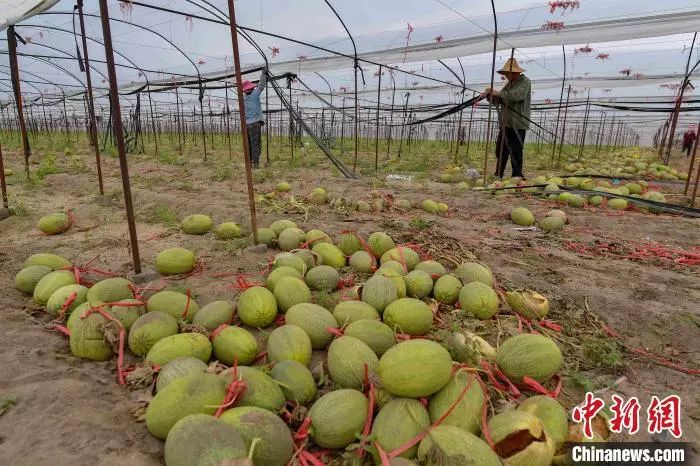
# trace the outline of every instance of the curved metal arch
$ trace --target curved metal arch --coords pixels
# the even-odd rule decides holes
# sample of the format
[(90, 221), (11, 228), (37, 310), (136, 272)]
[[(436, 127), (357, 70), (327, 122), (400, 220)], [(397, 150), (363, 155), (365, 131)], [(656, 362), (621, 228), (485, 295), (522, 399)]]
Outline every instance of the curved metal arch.
[[(29, 72), (31, 71), (22, 70), (22, 74), (25, 74), (34, 77), (38, 79), (42, 79), (45, 83), (55, 87), (59, 88), (62, 86), (73, 86), (75, 85), (65, 84), (59, 84), (49, 80), (35, 73)], [(0, 68), (10, 68), (9, 66), (0, 64)], [(10, 75), (9, 73), (5, 72), (5, 74)], [(28, 82), (30, 81), (24, 80), (22, 80)], [(80, 86), (76, 86), (74, 87), (78, 87)]]
[[(174, 43), (158, 32), (154, 30), (144, 26), (126, 21), (111, 17), (110, 20), (116, 22), (128, 25), (151, 33), (159, 37), (174, 48), (184, 57), (190, 62), (195, 69), (197, 74), (197, 78), (201, 81), (201, 74), (197, 65), (191, 60), (187, 54), (183, 51)], [(49, 11), (41, 14), (44, 15), (73, 15), (73, 12), (53, 12)], [(84, 13), (84, 16), (96, 18), (102, 18), (98, 15), (88, 13)], [(120, 57), (124, 58), (131, 63), (132, 62), (121, 54), (115, 51)], [(139, 67), (137, 67), (140, 71), (144, 71)], [(43, 27), (35, 25), (32, 27)], [(92, 39), (99, 43), (99, 41)]]

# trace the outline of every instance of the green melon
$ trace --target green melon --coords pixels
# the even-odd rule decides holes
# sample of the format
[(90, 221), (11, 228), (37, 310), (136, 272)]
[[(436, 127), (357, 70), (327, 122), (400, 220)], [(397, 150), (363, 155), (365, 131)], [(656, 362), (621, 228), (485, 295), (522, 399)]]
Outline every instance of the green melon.
[(357, 211), (362, 213), (365, 212), (369, 212), (371, 209), (370, 204), (365, 201), (361, 200), (357, 200), (356, 205)]
[(446, 203), (440, 202), (438, 202), (438, 212), (442, 214), (446, 214), (448, 211), (449, 207)]
[(376, 271), (378, 272), (382, 271), (389, 270), (397, 274), (402, 277), (406, 275), (407, 271), (405, 270), (403, 265), (399, 262), (395, 260), (389, 260), (381, 264), (381, 267)]
[(327, 203), (327, 196), (326, 191), (322, 188), (318, 187), (313, 189), (309, 195), (309, 200), (314, 204), (321, 205)]
[(44, 265), (31, 265), (25, 267), (16, 274), (15, 279), (15, 287), (22, 292), (26, 294), (33, 294), (35, 287), (43, 277), (52, 272), (51, 268)]
[[(130, 350), (137, 356), (144, 357), (155, 344), (162, 339), (178, 333), (179, 329), (177, 320), (167, 313), (159, 312), (148, 312), (136, 320), (129, 331), (128, 342)], [(77, 309), (74, 314), (81, 309)]]
[[(405, 298), (407, 295), (406, 283), (404, 279), (405, 274), (401, 273), (395, 271), (393, 267), (389, 268), (383, 266), (375, 272), (374, 276), (383, 276), (387, 278), (392, 282), (396, 289), (397, 293), (397, 298)], [(395, 263), (394, 261), (390, 261), (390, 263)], [(401, 266), (399, 263), (398, 265), (400, 268)]]
[(183, 293), (172, 291), (161, 291), (154, 294), (147, 300), (146, 307), (148, 312), (163, 312), (169, 314), (174, 318), (183, 320), (191, 323), (194, 317), (199, 310), (199, 305), (190, 297)]
[(358, 320), (348, 325), (343, 332), (347, 336), (357, 338), (373, 350), (377, 356), (381, 356), (391, 347), (396, 344), (396, 337), (393, 330), (387, 325), (377, 320)]
[(264, 244), (270, 248), (275, 240), (276, 240), (277, 236), (273, 230), (268, 228), (257, 228), (257, 244)]
[(543, 424), (546, 432), (554, 444), (555, 451), (559, 451), (567, 439), (569, 433), (568, 424), (568, 414), (566, 409), (556, 400), (548, 396), (540, 395), (536, 395), (527, 399), (518, 406), (517, 410), (527, 412), (538, 417)]
[(324, 243), (333, 244), (333, 241), (330, 236), (321, 230), (313, 229), (306, 232), (305, 238), (305, 242), (311, 244)]
[(583, 207), (585, 204), (585, 199), (583, 196), (576, 194), (572, 194), (566, 198), (566, 202), (568, 206), (572, 207), (579, 208)]
[(438, 203), (430, 199), (427, 199), (423, 201), (422, 200), (421, 207), (425, 212), (432, 213), (437, 213), (439, 212), (439, 208)]
[[(391, 452), (404, 445), (423, 432), (430, 426), (430, 418), (427, 411), (420, 401), (406, 398), (397, 398), (388, 402), (378, 413), (373, 424), (371, 434), (384, 451)], [(411, 459), (415, 458), (418, 450), (418, 443), (399, 455), (401, 457)]]
[(275, 189), (280, 192), (287, 192), (291, 190), (291, 187), (289, 183), (287, 182), (280, 182), (276, 184), (276, 188)]
[(234, 427), (243, 437), (249, 449), (252, 447), (252, 459), (255, 464), (274, 466), (285, 466), (290, 460), (294, 452), (294, 442), (292, 434), (286, 424), (279, 417), (267, 410), (255, 407), (243, 406), (231, 409), (225, 412), (220, 419)]
[(627, 188), (630, 194), (642, 194), (643, 190), (643, 189), (641, 185), (637, 183), (626, 183), (624, 186)]
[(90, 310), (92, 309), (89, 303), (85, 302), (78, 306), (68, 317), (66, 321), (66, 327), (71, 331), (72, 331), (74, 324)]
[(405, 270), (408, 272), (413, 270), (420, 261), (419, 255), (413, 249), (401, 246), (389, 250), (382, 255), (380, 261), (382, 265), (388, 261), (396, 261), (405, 266)]
[(98, 282), (92, 286), (87, 294), (87, 301), (94, 305), (105, 303), (110, 303), (133, 298), (133, 293), (134, 285), (127, 279), (120, 277), (113, 277)]
[(149, 432), (156, 438), (165, 439), (172, 428), (178, 421), (191, 414), (214, 414), (225, 398), (227, 386), (223, 378), (213, 374), (205, 373), (195, 373), (176, 379), (157, 394), (149, 404), (146, 411), (145, 420)]
[(272, 378), (256, 368), (243, 366), (240, 366), (235, 369), (228, 369), (219, 375), (226, 380), (227, 385), (231, 383), (235, 372), (239, 380), (244, 381), (246, 388), (238, 402), (237, 406), (252, 406), (275, 412), (281, 411), (285, 404), (285, 399), (280, 387)]
[(444, 275), (439, 278), (436, 281), (433, 288), (433, 296), (438, 302), (450, 305), (454, 304), (458, 300), (459, 294), (463, 285), (460, 279), (453, 275)]
[(178, 247), (164, 250), (157, 255), (155, 263), (156, 269), (161, 275), (174, 275), (188, 273), (193, 270), (196, 262), (194, 253), (186, 249)]
[[(82, 285), (75, 284), (73, 285), (67, 285), (55, 291), (48, 300), (46, 306), (48, 313), (54, 316), (58, 316), (62, 312), (69, 314), (75, 310), (80, 305), (87, 301), (88, 288)], [(67, 303), (69, 298), (72, 298), (72, 303), (63, 311), (64, 304)]]
[(356, 233), (348, 232), (347, 233), (343, 233), (338, 241), (338, 247), (344, 255), (349, 256), (358, 251), (363, 250), (363, 247), (361, 242)]
[(208, 363), (211, 356), (212, 350), (212, 346), (209, 340), (206, 336), (199, 333), (182, 333), (165, 337), (154, 344), (148, 352), (145, 359), (154, 365), (163, 366), (177, 357), (188, 356), (194, 357)]
[(507, 292), (506, 297), (508, 304), (513, 311), (528, 319), (532, 319), (539, 320), (544, 318), (548, 314), (549, 308), (549, 304), (547, 298), (539, 293), (531, 290), (517, 291)]
[(487, 443), (476, 436), (455, 426), (441, 425), (431, 429), (428, 435), (421, 441), (418, 451), (418, 457), (422, 464), (436, 464), (492, 466), (502, 466), (503, 464), (499, 458), (491, 449)]
[(369, 304), (362, 301), (349, 300), (345, 301), (341, 301), (334, 307), (333, 314), (339, 326), (343, 326), (356, 321), (365, 319), (380, 320), (380, 316), (377, 310)]
[(499, 304), (499, 299), (497, 294), (491, 287), (479, 282), (469, 282), (461, 290), (459, 294), (459, 300), (461, 309), (465, 312), (472, 314), (477, 318), (483, 320), (489, 319), (498, 312)]
[(274, 296), (277, 302), (279, 310), (283, 313), (296, 304), (310, 302), (312, 297), (309, 289), (304, 281), (294, 277), (282, 277), (275, 286), (274, 292)]
[(546, 217), (539, 222), (539, 227), (543, 230), (548, 232), (552, 232), (561, 230), (565, 225), (566, 221), (564, 218), (553, 216), (549, 216), (551, 217)]
[(308, 415), (311, 419), (310, 437), (316, 444), (323, 448), (341, 449), (358, 440), (357, 435), (361, 433), (365, 424), (369, 405), (367, 398), (360, 391), (348, 389), (340, 389), (328, 393), (317, 400), (311, 408)]
[(413, 298), (403, 298), (389, 304), (384, 311), (383, 316), (384, 323), (397, 332), (414, 336), (421, 336), (426, 334), (431, 330), (433, 321), (433, 314), (427, 304), (420, 300)]
[(308, 249), (295, 249), (292, 253), (303, 260), (306, 266), (306, 271), (323, 264), (323, 258), (318, 254)]
[(607, 206), (612, 209), (617, 210), (623, 210), (627, 208), (628, 207), (628, 203), (625, 199), (617, 198), (613, 198), (608, 201)]
[(328, 292), (336, 290), (340, 282), (340, 276), (338, 272), (335, 268), (325, 265), (320, 265), (309, 270), (305, 278), (308, 285), (312, 290), (326, 291)]
[(382, 388), (396, 396), (412, 398), (417, 398), (429, 396), (437, 392), (445, 386), (451, 378), (452, 360), (447, 350), (437, 343), (429, 340), (416, 339), (402, 342), (392, 347), (384, 353), (379, 362), (378, 373)]
[(260, 286), (256, 286), (247, 289), (240, 294), (237, 305), (237, 315), (245, 325), (256, 328), (263, 328), (273, 323), (277, 315), (278, 307), (274, 294), (269, 290)]
[(370, 250), (375, 257), (381, 257), (385, 253), (390, 250), (396, 247), (396, 246), (393, 240), (387, 233), (383, 232), (374, 232), (368, 237), (367, 244)]
[(406, 199), (396, 199), (394, 203), (394, 207), (398, 208), (400, 210), (405, 211), (409, 210), (413, 208), (413, 204), (410, 200)]
[(55, 254), (49, 253), (39, 253), (31, 256), (24, 262), (24, 267), (35, 265), (41, 265), (46, 266), (53, 270), (57, 270), (67, 268), (71, 266), (71, 262), (62, 257)]
[(281, 266), (272, 270), (269, 274), (266, 280), (266, 285), (268, 289), (272, 291), (278, 281), (282, 278), (286, 276), (290, 276), (295, 277), (299, 279), (304, 279), (303, 275), (296, 269), (292, 267), (286, 266)]
[(481, 433), (481, 416), (483, 405), (485, 401), (484, 392), (475, 376), (465, 371), (458, 371), (444, 387), (430, 398), (428, 408), (431, 422), (434, 423), (439, 419), (454, 405), (450, 414), (443, 420), (442, 425), (451, 425), (462, 429), (476, 435)]
[(407, 296), (420, 299), (427, 297), (431, 294), (433, 287), (433, 280), (428, 272), (420, 270), (413, 270), (403, 277), (406, 287), (406, 292)]
[(190, 466), (194, 465), (211, 466), (222, 464), (244, 464), (242, 459), (247, 458), (248, 448), (243, 437), (236, 428), (223, 420), (206, 414), (192, 414), (180, 419), (170, 430), (165, 441), (164, 454), (166, 466)]
[(234, 313), (233, 305), (226, 301), (214, 301), (202, 307), (195, 315), (192, 320), (193, 324), (203, 327), (210, 332), (221, 325), (232, 321)]
[[(524, 411), (512, 410), (503, 412), (491, 418), (488, 422), (488, 428), (492, 439), (495, 444), (495, 451), (508, 465), (519, 466), (549, 466), (552, 462), (554, 451), (553, 443), (547, 434), (541, 421), (535, 416)], [(524, 439), (516, 450), (513, 447), (511, 439), (515, 436)]]
[(295, 360), (284, 360), (276, 364), (270, 371), (270, 375), (279, 385), (286, 399), (304, 406), (310, 403), (316, 397), (317, 391), (316, 384), (312, 374), (306, 366)]
[(393, 282), (388, 278), (380, 275), (375, 275), (366, 281), (362, 287), (361, 296), (361, 300), (369, 304), (381, 313), (391, 302), (395, 301), (398, 297), (397, 289)]
[(280, 250), (286, 251), (290, 251), (297, 248), (304, 243), (305, 233), (304, 231), (298, 228), (287, 228), (282, 231), (278, 237), (278, 245)]
[(104, 334), (105, 327), (108, 323), (107, 319), (98, 313), (94, 313), (84, 318), (80, 317), (74, 320), (70, 330), (69, 342), (71, 351), (74, 356), (84, 359), (99, 361), (106, 361), (112, 358), (113, 352), (112, 346), (105, 341)]
[(524, 207), (517, 207), (512, 209), (510, 213), (511, 220), (516, 224), (522, 226), (530, 226), (534, 224), (535, 220), (534, 216), (531, 211)]
[(569, 192), (563, 192), (558, 195), (557, 200), (560, 202), (567, 202), (567, 200), (572, 194)]
[(338, 328), (336, 319), (329, 311), (322, 307), (311, 303), (301, 303), (293, 306), (288, 310), (285, 316), (285, 320), (286, 324), (297, 326), (303, 329), (309, 337), (313, 349), (323, 349), (330, 343), (333, 338), (333, 334), (328, 332), (326, 328)]
[(543, 383), (550, 379), (553, 375), (561, 369), (563, 362), (561, 351), (554, 341), (542, 335), (532, 334), (520, 334), (506, 339), (497, 350), (496, 363), (506, 376), (516, 383), (521, 383), (524, 376), (528, 376), (538, 382)]
[(296, 223), (290, 220), (285, 219), (281, 219), (273, 222), (268, 229), (275, 233), (275, 237), (279, 237), (279, 236), (285, 229), (290, 228), (296, 228), (298, 227)]
[(212, 219), (209, 216), (201, 214), (196, 214), (185, 217), (181, 224), (181, 228), (184, 233), (192, 235), (201, 235), (206, 233), (210, 231), (213, 225)]
[(475, 281), (480, 282), (492, 287), (494, 282), (493, 276), (491, 270), (487, 267), (481, 264), (474, 262), (466, 262), (457, 267), (454, 274), (461, 280), (464, 285)]
[(217, 226), (214, 232), (217, 238), (224, 240), (229, 240), (239, 238), (243, 236), (241, 228), (237, 223), (233, 222), (224, 222)]
[(64, 213), (54, 213), (41, 217), (36, 225), (38, 229), (45, 234), (50, 235), (60, 234), (66, 231), (71, 227), (72, 223), (68, 215)]
[(267, 343), (268, 355), (272, 362), (278, 362), (286, 360), (295, 360), (308, 367), (311, 360), (312, 347), (310, 339), (306, 332), (301, 328), (293, 325), (284, 325), (277, 328), (270, 333)]
[(284, 252), (276, 255), (273, 261), (273, 270), (282, 267), (290, 267), (298, 271), (302, 276), (305, 275), (308, 269), (307, 265), (303, 258), (299, 256), (289, 252)]
[(312, 246), (312, 251), (320, 255), (323, 260), (322, 264), (338, 269), (345, 266), (346, 262), (346, 258), (342, 251), (337, 247), (331, 244), (325, 243), (319, 243)]
[(76, 284), (75, 276), (72, 272), (65, 270), (57, 270), (44, 275), (37, 283), (34, 289), (33, 298), (36, 303), (45, 306), (49, 299), (54, 292), (63, 287), (69, 285)]
[(175, 380), (191, 374), (204, 373), (208, 368), (207, 364), (199, 359), (189, 356), (185, 356), (176, 358), (164, 365), (158, 373), (156, 381), (156, 392), (159, 392)]
[(235, 363), (239, 365), (249, 365), (254, 361), (258, 353), (258, 345), (257, 341), (253, 335), (245, 329), (234, 326), (225, 326), (211, 334), (211, 341), (214, 357), (222, 363), (231, 367)]
[(360, 250), (355, 252), (350, 256), (349, 261), (349, 265), (353, 268), (355, 272), (360, 273), (371, 273), (374, 267), (376, 267), (376, 262), (374, 258), (367, 252), (363, 250)]
[(427, 260), (421, 262), (417, 264), (414, 270), (418, 270), (426, 272), (434, 279), (441, 277), (447, 273), (447, 271), (443, 265), (436, 261), (431, 260)]
[(341, 387), (359, 389), (365, 384), (365, 369), (370, 374), (374, 373), (378, 364), (378, 360), (377, 356), (371, 348), (360, 340), (356, 338), (348, 336), (343, 336), (333, 340), (329, 348), (327, 357), (329, 374), (334, 382)]

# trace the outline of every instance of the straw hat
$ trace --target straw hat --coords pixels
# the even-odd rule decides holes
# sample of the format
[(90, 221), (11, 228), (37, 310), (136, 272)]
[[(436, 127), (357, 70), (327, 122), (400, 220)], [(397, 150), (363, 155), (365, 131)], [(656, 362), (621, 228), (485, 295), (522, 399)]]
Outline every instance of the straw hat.
[(525, 71), (525, 69), (522, 69), (518, 64), (516, 58), (511, 58), (506, 61), (501, 70), (496, 71), (500, 74), (504, 74), (508, 72), (521, 73)]

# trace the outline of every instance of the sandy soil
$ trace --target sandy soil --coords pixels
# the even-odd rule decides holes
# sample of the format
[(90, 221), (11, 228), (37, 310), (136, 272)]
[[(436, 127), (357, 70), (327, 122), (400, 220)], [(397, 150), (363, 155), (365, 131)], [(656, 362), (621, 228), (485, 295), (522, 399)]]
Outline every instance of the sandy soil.
[[(63, 336), (43, 328), (48, 320), (13, 285), (13, 278), (27, 256), (50, 250), (81, 264), (99, 256), (93, 266), (127, 274), (130, 260), (117, 160), (104, 158), (107, 199), (96, 197), (96, 183), (91, 173), (48, 175), (43, 186), (30, 188), (16, 181), (9, 189), (28, 211), (0, 222), (0, 288), (7, 291), (0, 296), (0, 338), (4, 348), (0, 355), (0, 397), (16, 396), (16, 405), (0, 416), (0, 463), (11, 465), (160, 465), (162, 447), (131, 414), (143, 392), (127, 390), (117, 385), (113, 361), (101, 364), (73, 359)], [(550, 297), (554, 315), (563, 317), (587, 306), (633, 346), (642, 346), (687, 366), (697, 367), (700, 348), (700, 290), (699, 267), (676, 268), (663, 263), (642, 263), (611, 257), (582, 256), (566, 248), (568, 241), (655, 241), (684, 249), (700, 245), (700, 220), (629, 212), (614, 216), (598, 211), (566, 208), (572, 223), (562, 235), (546, 236), (537, 231), (518, 231), (505, 216), (514, 205), (528, 205), (538, 216), (553, 206), (533, 198), (514, 197), (490, 198), (475, 192), (459, 192), (452, 184), (399, 182), (378, 189), (417, 201), (429, 197), (449, 203), (452, 211), (447, 218), (431, 216), (418, 211), (346, 216), (325, 207), (312, 210), (305, 224), (304, 215), (258, 212), (262, 226), (285, 215), (308, 228), (320, 228), (332, 235), (351, 228), (365, 235), (380, 228), (396, 236), (412, 237), (421, 233), (408, 225), (415, 216), (435, 223), (428, 229), (457, 241), (493, 268), (502, 286), (533, 288)], [(143, 265), (151, 269), (156, 254), (167, 247), (182, 246), (196, 251), (206, 262), (205, 273), (170, 286), (191, 290), (200, 305), (219, 299), (233, 299), (228, 280), (212, 278), (217, 272), (258, 272), (271, 254), (237, 249), (208, 235), (200, 237), (186, 236), (164, 224), (156, 211), (167, 207), (181, 218), (192, 213), (208, 213), (217, 222), (232, 220), (248, 224), (245, 184), (238, 170), (230, 180), (213, 181), (214, 168), (197, 163), (186, 167), (133, 159), (130, 166)], [(686, 441), (700, 440), (700, 407), (696, 377), (654, 364), (645, 358), (626, 355), (624, 367), (613, 369), (589, 369), (584, 373), (599, 386), (609, 385), (624, 376), (616, 391), (648, 402), (649, 396), (676, 393), (683, 398), (683, 424)], [(303, 195), (316, 186), (325, 186), (349, 198), (367, 195), (373, 188), (369, 179), (353, 181), (334, 178), (320, 167), (271, 176), (259, 183), (260, 192), (268, 192), (280, 178), (291, 182), (294, 194)], [(61, 236), (39, 236), (34, 225), (41, 215), (74, 208), (76, 227)], [(6, 164), (20, 172), (22, 166), (17, 153), (5, 152)], [(579, 398), (582, 390), (567, 383), (565, 393), (568, 400)]]

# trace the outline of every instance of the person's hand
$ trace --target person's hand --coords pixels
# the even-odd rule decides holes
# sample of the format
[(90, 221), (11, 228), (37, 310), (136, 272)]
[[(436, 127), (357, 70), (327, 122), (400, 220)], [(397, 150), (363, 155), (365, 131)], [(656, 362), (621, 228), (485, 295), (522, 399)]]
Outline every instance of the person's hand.
[(497, 97), (501, 94), (500, 93), (499, 91), (494, 89), (490, 89), (490, 95), (493, 97)]

